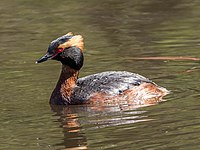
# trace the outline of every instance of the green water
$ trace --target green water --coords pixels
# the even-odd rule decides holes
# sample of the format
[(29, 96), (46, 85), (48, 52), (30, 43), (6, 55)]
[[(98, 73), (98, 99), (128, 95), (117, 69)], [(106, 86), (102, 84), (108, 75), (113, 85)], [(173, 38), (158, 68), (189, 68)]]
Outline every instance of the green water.
[[(200, 113), (199, 109), (200, 87), (199, 81), (200, 61), (186, 60), (134, 60), (140, 57), (164, 57), (169, 56), (200, 57), (200, 1), (175, 0), (145, 0), (141, 1), (133, 0), (122, 1), (118, 0), (87, 0), (83, 1), (77, 0), (73, 1), (49, 0), (0, 0), (0, 7), (0, 80), (0, 117), (0, 149), (19, 150), (78, 149), (94, 149), (119, 150), (123, 149), (138, 150), (200, 150)], [(82, 76), (108, 70), (126, 70), (144, 75), (170, 90), (171, 94), (166, 97), (166, 101), (153, 106), (136, 109), (114, 107), (102, 108), (78, 106), (51, 108), (48, 103), (50, 95), (57, 81), (60, 71), (60, 63), (52, 61), (36, 65), (35, 61), (46, 52), (49, 42), (70, 31), (83, 35), (85, 42), (85, 62), (80, 74)]]

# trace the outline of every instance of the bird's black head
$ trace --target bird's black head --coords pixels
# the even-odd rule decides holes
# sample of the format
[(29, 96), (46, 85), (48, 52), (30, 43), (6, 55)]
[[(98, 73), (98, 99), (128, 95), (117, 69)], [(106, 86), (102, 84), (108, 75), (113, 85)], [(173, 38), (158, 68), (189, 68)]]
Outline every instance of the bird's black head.
[(76, 70), (80, 70), (83, 64), (83, 59), (84, 59), (82, 51), (84, 46), (83, 39), (81, 35), (73, 35), (70, 31), (70, 33), (58, 38), (50, 43), (47, 53), (42, 57), (38, 60), (37, 59), (36, 63), (40, 63), (45, 61), (49, 59), (51, 59), (59, 61), (63, 64), (68, 66)]

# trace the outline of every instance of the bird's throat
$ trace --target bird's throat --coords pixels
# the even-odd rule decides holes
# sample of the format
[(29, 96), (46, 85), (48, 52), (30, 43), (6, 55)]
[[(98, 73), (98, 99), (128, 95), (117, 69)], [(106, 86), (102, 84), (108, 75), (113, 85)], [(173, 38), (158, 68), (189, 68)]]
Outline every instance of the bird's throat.
[(79, 71), (73, 69), (66, 65), (62, 65), (62, 70), (59, 79), (55, 88), (51, 96), (50, 102), (51, 104), (64, 103), (70, 103), (70, 97), (72, 93), (75, 86), (76, 86), (76, 82), (78, 77)]

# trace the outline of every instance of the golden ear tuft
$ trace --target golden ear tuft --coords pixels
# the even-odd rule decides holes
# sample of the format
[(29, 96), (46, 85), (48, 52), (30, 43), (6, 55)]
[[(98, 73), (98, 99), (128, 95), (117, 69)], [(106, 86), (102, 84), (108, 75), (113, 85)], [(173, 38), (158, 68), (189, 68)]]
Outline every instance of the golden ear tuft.
[(79, 48), (79, 50), (80, 48), (82, 52), (84, 48), (84, 46), (83, 37), (80, 35), (76, 35), (72, 37), (69, 41), (71, 45), (71, 46), (75, 46)]
[(73, 36), (73, 32), (69, 32), (65, 35), (69, 36)]
[[(84, 46), (83, 37), (80, 35), (76, 35), (74, 36), (66, 42), (58, 46), (58, 48), (66, 48), (74, 46), (78, 47), (82, 52), (84, 48)], [(73, 33), (71, 32), (70, 31), (67, 35), (70, 33), (71, 34)]]

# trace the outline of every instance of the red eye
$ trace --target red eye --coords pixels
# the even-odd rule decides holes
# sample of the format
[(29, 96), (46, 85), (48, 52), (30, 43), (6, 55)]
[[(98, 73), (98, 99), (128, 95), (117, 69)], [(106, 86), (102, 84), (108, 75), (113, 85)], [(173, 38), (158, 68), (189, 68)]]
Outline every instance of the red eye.
[(57, 48), (56, 51), (56, 53), (59, 53), (63, 52), (64, 49), (62, 48)]
[(57, 48), (55, 51), (55, 52), (51, 58), (53, 58), (59, 54), (59, 53), (63, 52), (64, 49), (62, 48)]

